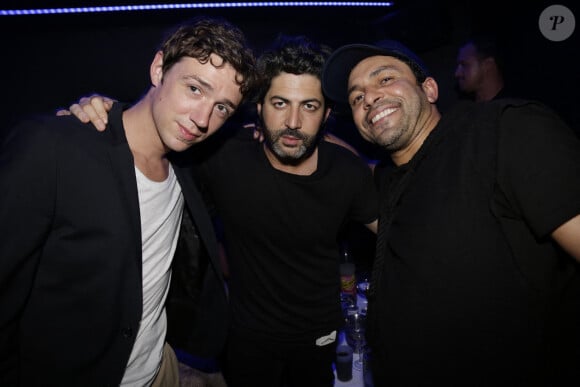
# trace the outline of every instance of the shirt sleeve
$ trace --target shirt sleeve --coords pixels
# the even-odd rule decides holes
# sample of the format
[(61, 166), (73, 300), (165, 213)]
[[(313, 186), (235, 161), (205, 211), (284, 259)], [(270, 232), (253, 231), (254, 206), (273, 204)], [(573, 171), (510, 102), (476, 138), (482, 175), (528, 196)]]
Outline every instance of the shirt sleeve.
[(522, 106), (506, 108), (500, 120), (500, 127), (498, 163), (498, 182), (515, 211), (519, 214), (538, 238), (547, 237), (554, 229), (580, 213), (580, 141), (576, 133), (552, 111), (538, 104), (529, 104)]

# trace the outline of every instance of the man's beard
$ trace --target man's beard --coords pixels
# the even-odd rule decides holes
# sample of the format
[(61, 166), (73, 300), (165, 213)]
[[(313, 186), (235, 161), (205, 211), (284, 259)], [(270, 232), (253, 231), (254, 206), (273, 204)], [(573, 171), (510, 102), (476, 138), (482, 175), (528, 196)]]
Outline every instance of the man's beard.
[[(322, 126), (315, 136), (308, 136), (299, 130), (289, 129), (290, 128), (275, 130), (266, 128), (262, 119), (261, 121), (263, 131), (265, 144), (275, 155), (278, 160), (283, 164), (294, 165), (298, 164), (303, 160), (309, 157), (313, 152), (315, 150), (322, 135)], [(287, 147), (285, 147), (280, 144), (280, 139), (284, 136), (290, 136), (300, 140), (303, 142), (296, 148), (294, 148), (289, 152)]]

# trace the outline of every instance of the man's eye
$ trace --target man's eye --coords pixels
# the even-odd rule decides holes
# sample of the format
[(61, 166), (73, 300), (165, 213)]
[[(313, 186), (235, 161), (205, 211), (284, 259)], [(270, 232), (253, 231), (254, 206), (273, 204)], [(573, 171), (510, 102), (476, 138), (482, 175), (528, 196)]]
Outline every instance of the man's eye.
[(306, 110), (308, 110), (313, 111), (317, 109), (317, 106), (314, 104), (310, 103), (306, 103), (304, 106)]
[(285, 102), (283, 101), (275, 101), (277, 102), (273, 102), (273, 105), (278, 108), (281, 108), (285, 106)]
[(190, 89), (192, 92), (197, 94), (200, 93), (200, 89), (197, 87), (192, 85), (191, 87), (190, 85)]
[(363, 94), (360, 94), (351, 99), (351, 105), (353, 105), (353, 106), (358, 104), (363, 100), (364, 96)]
[(227, 106), (222, 104), (218, 104), (216, 107), (220, 115), (228, 117), (230, 113), (230, 109)]
[(391, 77), (385, 77), (381, 79), (381, 84), (383, 84), (387, 83), (394, 78)]

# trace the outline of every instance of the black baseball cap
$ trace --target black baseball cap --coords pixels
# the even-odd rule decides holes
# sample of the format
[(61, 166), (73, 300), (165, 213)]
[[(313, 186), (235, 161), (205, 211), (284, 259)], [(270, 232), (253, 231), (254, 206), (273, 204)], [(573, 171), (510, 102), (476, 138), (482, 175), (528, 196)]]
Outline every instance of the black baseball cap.
[(429, 72), (423, 61), (412, 51), (400, 42), (393, 40), (383, 40), (372, 45), (362, 44), (351, 44), (343, 46), (334, 51), (327, 60), (324, 67), (322, 77), (322, 87), (325, 94), (332, 101), (343, 104), (348, 102), (347, 88), (349, 75), (353, 68), (361, 61), (366, 58), (377, 55), (392, 56), (406, 63), (411, 69), (419, 82), (423, 82), (426, 77), (429, 76)]

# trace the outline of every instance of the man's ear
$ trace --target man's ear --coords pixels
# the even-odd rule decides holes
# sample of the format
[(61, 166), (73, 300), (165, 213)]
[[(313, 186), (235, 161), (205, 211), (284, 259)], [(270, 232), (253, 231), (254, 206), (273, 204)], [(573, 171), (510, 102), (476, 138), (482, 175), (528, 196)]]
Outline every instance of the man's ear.
[(428, 99), (430, 103), (435, 103), (438, 99), (438, 85), (434, 78), (430, 77), (427, 77), (421, 86)]
[(151, 64), (150, 69), (150, 74), (151, 82), (153, 86), (158, 86), (162, 82), (163, 72), (162, 68), (163, 64), (163, 55), (162, 51), (158, 51), (155, 56)]
[(256, 106), (257, 114), (260, 115), (261, 115), (262, 105), (261, 103), (257, 103)]
[(329, 107), (327, 107), (325, 113), (323, 121), (325, 124), (329, 116), (332, 111), (333, 110)]

